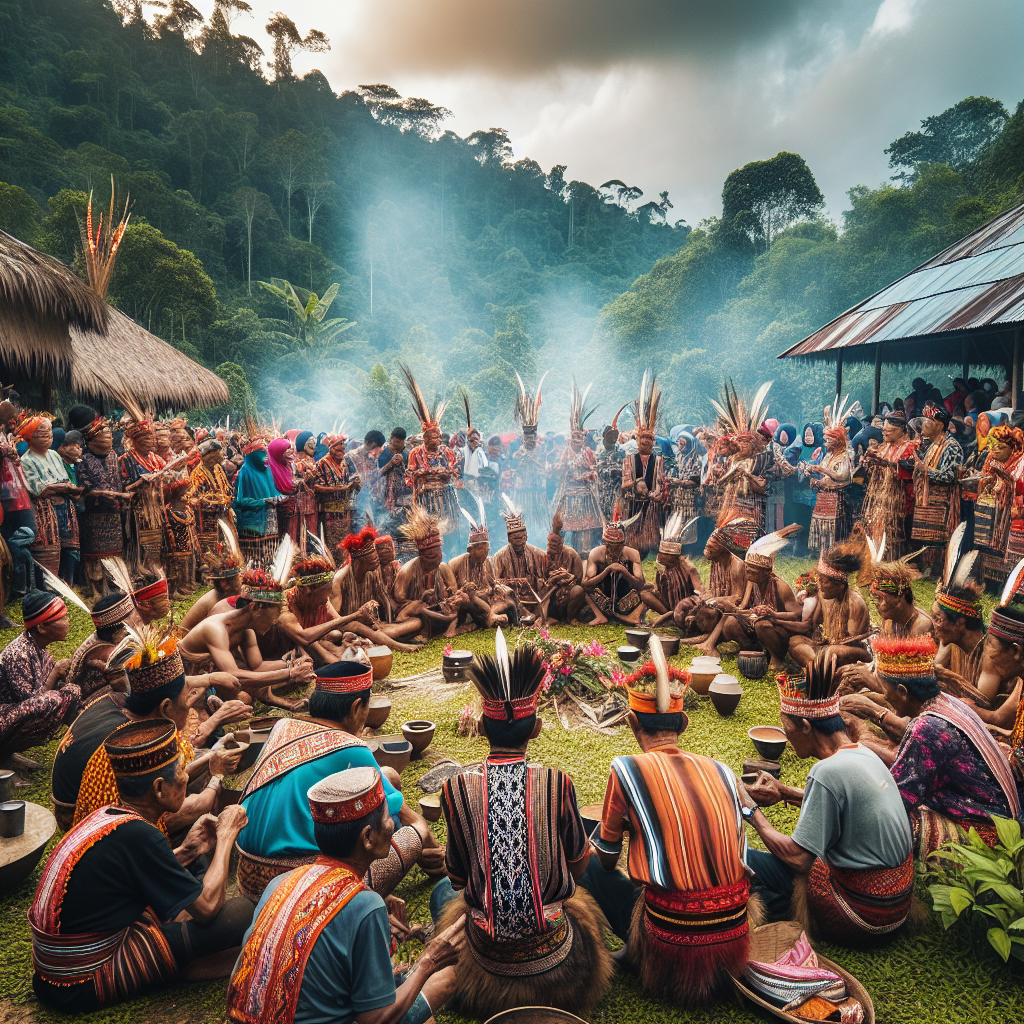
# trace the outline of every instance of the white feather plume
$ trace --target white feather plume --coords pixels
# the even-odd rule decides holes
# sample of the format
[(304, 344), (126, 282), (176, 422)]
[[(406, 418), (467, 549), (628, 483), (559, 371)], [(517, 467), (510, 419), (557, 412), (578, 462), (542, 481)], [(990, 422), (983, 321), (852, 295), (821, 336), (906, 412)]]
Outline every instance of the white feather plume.
[(495, 639), (495, 652), (496, 660), (504, 688), (506, 701), (511, 701), (511, 669), (507, 643), (500, 627), (497, 627)]

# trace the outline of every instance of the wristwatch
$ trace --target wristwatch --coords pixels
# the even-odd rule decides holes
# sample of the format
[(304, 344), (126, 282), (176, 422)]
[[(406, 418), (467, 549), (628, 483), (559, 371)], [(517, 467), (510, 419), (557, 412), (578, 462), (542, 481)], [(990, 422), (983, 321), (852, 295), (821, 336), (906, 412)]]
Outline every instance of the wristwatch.
[(741, 809), (741, 814), (744, 820), (750, 822), (754, 814), (759, 808), (757, 806), (749, 807), (744, 805)]

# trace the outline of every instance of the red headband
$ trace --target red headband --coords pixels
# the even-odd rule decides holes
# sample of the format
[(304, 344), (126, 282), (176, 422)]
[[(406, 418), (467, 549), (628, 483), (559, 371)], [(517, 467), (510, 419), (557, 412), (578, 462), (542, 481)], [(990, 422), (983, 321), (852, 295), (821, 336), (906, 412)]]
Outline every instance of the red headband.
[(151, 600), (161, 596), (168, 596), (168, 580), (164, 577), (133, 592), (133, 596), (136, 602)]
[(510, 704), (512, 711), (512, 720), (519, 720), (535, 714), (537, 709), (538, 695), (535, 691), (533, 695), (513, 700), (509, 702), (487, 699), (482, 700), (484, 716), (499, 721), (508, 721), (508, 708)]
[(382, 780), (378, 774), (375, 785), (365, 792), (333, 801), (319, 801), (307, 796), (313, 821), (318, 824), (330, 825), (358, 820), (367, 816), (384, 802), (385, 796)]
[(24, 625), (25, 629), (30, 629), (44, 623), (58, 619), (67, 615), (68, 611), (66, 606), (63, 600), (55, 596), (53, 600), (44, 608), (33, 616), (24, 618)]

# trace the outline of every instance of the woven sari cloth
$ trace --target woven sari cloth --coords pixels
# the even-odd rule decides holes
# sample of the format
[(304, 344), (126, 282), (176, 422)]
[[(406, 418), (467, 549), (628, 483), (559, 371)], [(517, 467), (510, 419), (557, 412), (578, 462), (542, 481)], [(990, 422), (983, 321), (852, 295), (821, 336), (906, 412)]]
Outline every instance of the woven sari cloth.
[(45, 866), (28, 916), (32, 937), (34, 968), (41, 978), (53, 985), (66, 986), (92, 981), (99, 1003), (127, 1000), (145, 987), (172, 979), (177, 973), (177, 966), (156, 914), (149, 907), (142, 919), (123, 929), (107, 933), (60, 934), (60, 915), (63, 898), (71, 872), (83, 855), (98, 841), (126, 822), (145, 819), (133, 812), (110, 816), (102, 806), (65, 836), (51, 854)]
[(900, 928), (909, 916), (913, 899), (914, 863), (912, 854), (899, 867), (858, 870), (832, 868), (818, 858), (810, 870), (807, 887), (807, 907), (816, 935), (840, 944), (856, 946), (867, 941), (876, 941)]
[(321, 855), (312, 863), (297, 869), (276, 888), (259, 915), (240, 956), (238, 967), (229, 985), (227, 1005), (229, 1019), (247, 1024), (261, 1024), (272, 1021), (276, 1024), (291, 1024), (294, 1020), (306, 964), (320, 934), (339, 912), (365, 887), (363, 880), (341, 862)]

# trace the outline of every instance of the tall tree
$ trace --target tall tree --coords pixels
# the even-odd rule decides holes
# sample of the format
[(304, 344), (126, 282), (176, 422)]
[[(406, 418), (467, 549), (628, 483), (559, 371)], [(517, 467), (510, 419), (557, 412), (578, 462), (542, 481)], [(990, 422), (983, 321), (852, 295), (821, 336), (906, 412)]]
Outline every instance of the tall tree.
[(264, 29), (273, 40), (273, 60), (268, 65), (274, 73), (274, 80), (278, 85), (295, 80), (292, 64), (292, 56), (300, 52), (322, 52), (330, 49), (329, 39), (321, 30), (311, 29), (305, 37), (301, 36), (293, 21), (281, 12), (274, 13)]
[(310, 140), (301, 132), (293, 128), (273, 141), (270, 147), (270, 156), (277, 174), (277, 179), (284, 193), (284, 209), (287, 233), (291, 236), (291, 212), (292, 198), (299, 185), (304, 169), (310, 157)]

